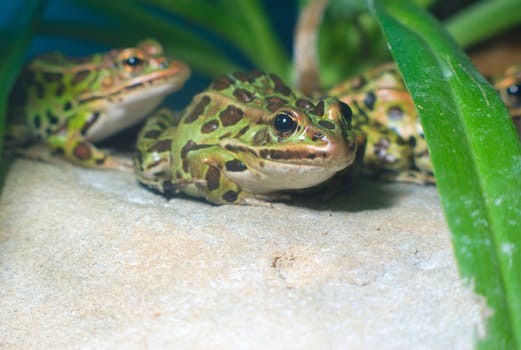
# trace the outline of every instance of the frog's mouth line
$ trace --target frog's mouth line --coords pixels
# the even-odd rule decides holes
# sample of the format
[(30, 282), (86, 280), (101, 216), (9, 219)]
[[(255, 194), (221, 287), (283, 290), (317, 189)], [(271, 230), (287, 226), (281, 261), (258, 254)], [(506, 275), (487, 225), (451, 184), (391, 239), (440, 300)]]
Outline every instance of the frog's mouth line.
[[(354, 162), (354, 152), (352, 156), (347, 153), (336, 155), (330, 152), (318, 157), (310, 156), (311, 152), (293, 151), (284, 152), (279, 150), (262, 148), (258, 150), (245, 146), (228, 144), (224, 147), (229, 151), (242, 155), (238, 157), (245, 166), (225, 168), (226, 176), (234, 181), (244, 190), (259, 193), (270, 193), (285, 190), (291, 190), (308, 188), (324, 182), (333, 176), (339, 171), (344, 169)], [(280, 156), (280, 159), (275, 159)]]
[(176, 64), (165, 70), (155, 72), (129, 80), (126, 84), (118, 85), (110, 89), (108, 89), (102, 94), (90, 94), (83, 97), (79, 100), (79, 104), (110, 98), (114, 98), (127, 95), (133, 91), (145, 90), (148, 87), (156, 87), (163, 85), (168, 88), (165, 93), (178, 91), (183, 86), (185, 81), (190, 77), (190, 69), (180, 62), (176, 62)]
[(262, 162), (267, 162), (280, 164), (319, 167), (324, 167), (324, 164), (334, 168), (344, 168), (353, 162), (355, 157), (357, 147), (355, 143), (347, 143), (345, 149), (339, 146), (334, 147), (310, 149), (310, 145), (303, 146), (295, 145), (291, 147), (284, 146), (262, 147), (253, 147), (242, 143), (236, 140), (222, 140), (221, 147), (233, 153), (240, 154), (250, 158), (252, 162), (258, 162), (262, 167)]
[(171, 63), (168, 69), (163, 70), (154, 72), (135, 78), (131, 80), (126, 84), (122, 90), (132, 90), (147, 85), (159, 85), (165, 83), (172, 84), (173, 89), (175, 86), (175, 91), (182, 87), (184, 82), (188, 79), (191, 73), (190, 68), (186, 65), (180, 62), (175, 61)]

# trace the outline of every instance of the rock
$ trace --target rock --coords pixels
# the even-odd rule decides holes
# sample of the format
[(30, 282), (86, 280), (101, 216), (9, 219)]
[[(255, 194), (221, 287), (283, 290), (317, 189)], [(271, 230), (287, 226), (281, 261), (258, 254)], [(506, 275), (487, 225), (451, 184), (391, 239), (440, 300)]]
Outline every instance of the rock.
[(471, 349), (481, 310), (476, 298), (459, 280), (449, 236), (435, 188), (412, 185), (358, 182), (349, 193), (341, 193), (326, 203), (320, 199), (275, 204), (271, 207), (243, 206), (216, 206), (187, 198), (166, 199), (139, 186), (131, 173), (89, 170), (66, 164), (50, 165), (19, 159), (10, 168), (1, 194), (0, 221), (0, 348), (191, 349), (223, 348), (274, 349), (350, 348), (355, 349)]

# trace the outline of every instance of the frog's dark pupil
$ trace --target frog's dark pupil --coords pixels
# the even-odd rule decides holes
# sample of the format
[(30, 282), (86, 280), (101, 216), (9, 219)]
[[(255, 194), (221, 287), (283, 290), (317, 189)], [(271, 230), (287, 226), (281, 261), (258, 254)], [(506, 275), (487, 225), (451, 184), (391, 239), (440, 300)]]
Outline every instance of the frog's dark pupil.
[(352, 111), (350, 107), (345, 103), (343, 102), (339, 102), (340, 104), (340, 112), (342, 116), (348, 124), (351, 122), (352, 118)]
[(274, 126), (277, 131), (281, 133), (287, 133), (293, 131), (296, 127), (297, 123), (296, 122), (289, 114), (285, 113), (280, 113), (275, 116), (274, 121)]
[(512, 96), (516, 96), (521, 97), (521, 85), (519, 84), (513, 84), (507, 88), (507, 93)]
[(135, 66), (141, 63), (142, 61), (141, 59), (135, 56), (131, 56), (126, 59), (126, 64), (130, 66)]

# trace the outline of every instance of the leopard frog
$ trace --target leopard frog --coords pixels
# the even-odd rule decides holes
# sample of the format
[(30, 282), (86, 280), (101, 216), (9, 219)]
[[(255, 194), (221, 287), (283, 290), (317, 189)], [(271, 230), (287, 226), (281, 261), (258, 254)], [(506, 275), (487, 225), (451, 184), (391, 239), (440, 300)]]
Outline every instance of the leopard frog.
[[(433, 169), (423, 131), (413, 102), (395, 65), (391, 63), (379, 66), (365, 74), (353, 78), (339, 85), (328, 91), (328, 95), (337, 97), (351, 106), (354, 114), (353, 121), (353, 127), (360, 130), (366, 136), (367, 142), (363, 159), (363, 170), (373, 176), (380, 179), (421, 183), (435, 183)], [(494, 84), (510, 112), (521, 136), (521, 66), (517, 65), (507, 69), (503, 75), (494, 79)]]
[(181, 88), (190, 75), (190, 68), (183, 63), (163, 56), (161, 44), (149, 39), (141, 42), (135, 47), (116, 50), (81, 58), (66, 57), (60, 53), (52, 53), (35, 58), (23, 70), (10, 95), (8, 113), (8, 125), (6, 135), (6, 145), (18, 149), (24, 155), (23, 147), (43, 141), (53, 152), (63, 154), (66, 159), (82, 166), (101, 168), (128, 168), (132, 165), (109, 155), (92, 144), (102, 140), (138, 122), (158, 106), (167, 95)]
[(521, 64), (517, 64), (509, 67), (505, 70), (504, 74), (494, 78), (494, 85), (509, 111), (516, 126), (519, 138), (521, 139)]
[(307, 188), (321, 183), (348, 166), (354, 161), (357, 148), (357, 139), (351, 128), (351, 108), (334, 97), (315, 101), (299, 96), (284, 84), (278, 76), (255, 71), (250, 73), (238, 72), (215, 79), (208, 89), (197, 95), (176, 120), (174, 112), (162, 108), (149, 119), (138, 137), (135, 165), (138, 180), (147, 187), (166, 194), (181, 192), (191, 196), (202, 197), (214, 204), (248, 204), (280, 198), (279, 191)]

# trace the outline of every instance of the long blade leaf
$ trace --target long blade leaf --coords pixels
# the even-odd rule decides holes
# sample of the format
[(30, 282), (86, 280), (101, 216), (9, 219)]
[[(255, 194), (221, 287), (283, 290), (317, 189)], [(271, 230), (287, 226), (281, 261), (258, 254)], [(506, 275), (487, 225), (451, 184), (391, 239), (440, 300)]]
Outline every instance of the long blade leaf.
[(429, 146), (440, 194), (448, 223), (452, 231), (455, 250), (462, 276), (474, 284), (476, 292), (485, 296), (492, 315), (487, 319), (487, 337), (478, 344), (481, 348), (488, 349), (521, 348), (521, 147), (511, 120), (497, 93), (475, 69), (456, 43), (444, 30), (438, 22), (420, 8), (405, 0), (369, 1), (369, 7), (380, 23), (395, 59), (417, 107)]

